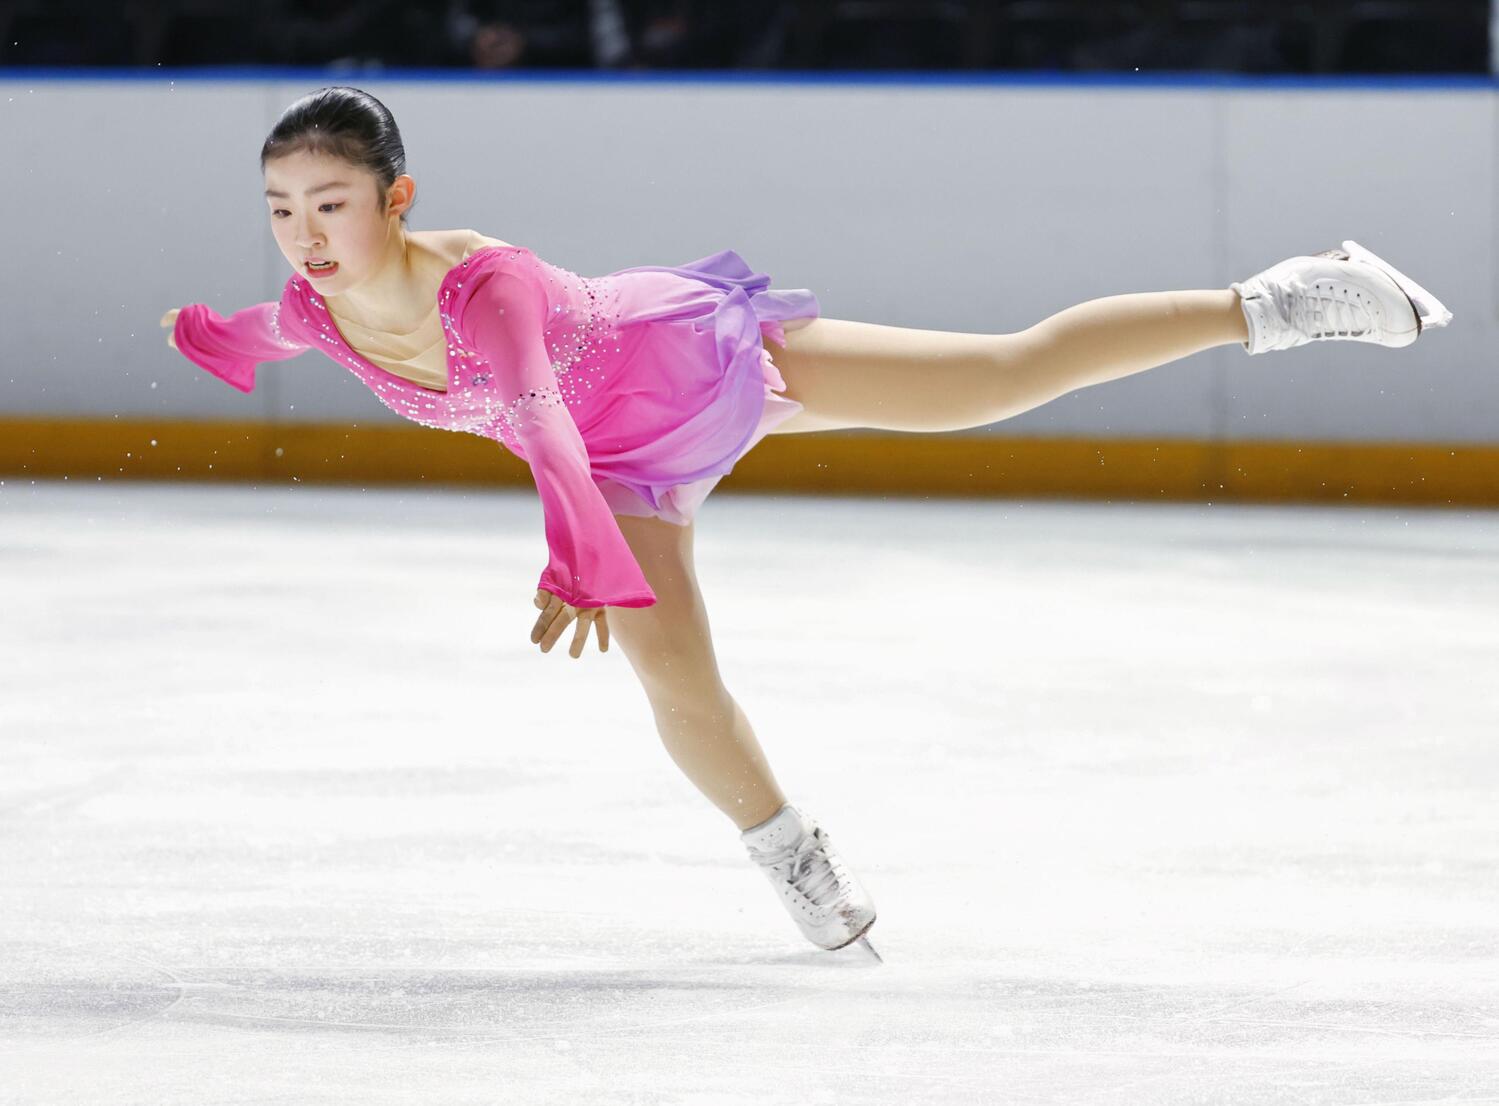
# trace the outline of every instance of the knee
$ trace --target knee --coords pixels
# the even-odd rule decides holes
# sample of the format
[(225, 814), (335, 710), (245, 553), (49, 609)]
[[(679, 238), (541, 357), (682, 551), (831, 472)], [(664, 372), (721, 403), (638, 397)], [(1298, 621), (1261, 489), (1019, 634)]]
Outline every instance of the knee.
[(1022, 331), (992, 336), (990, 348), (993, 370), (986, 379), (991, 391), (986, 400), (990, 406), (991, 421), (1000, 421), (1028, 411), (1065, 393), (1058, 390), (1058, 347), (1054, 330), (1044, 321)]
[(669, 611), (654, 608), (618, 609), (610, 611), (611, 632), (622, 647), (630, 664), (656, 711), (683, 708), (710, 698), (723, 687), (710, 640), (700, 621), (691, 618), (671, 617)]
[(1046, 329), (1044, 320), (1026, 329), (1010, 333), (989, 335), (988, 351), (995, 367), (1013, 371), (1036, 359), (1040, 351), (1051, 339), (1051, 333)]

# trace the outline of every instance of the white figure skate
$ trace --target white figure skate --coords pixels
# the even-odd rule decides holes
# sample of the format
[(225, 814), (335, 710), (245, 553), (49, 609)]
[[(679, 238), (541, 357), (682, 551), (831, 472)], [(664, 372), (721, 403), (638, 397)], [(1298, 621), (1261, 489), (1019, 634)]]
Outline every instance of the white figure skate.
[(1229, 288), (1239, 293), (1250, 336), (1244, 347), (1251, 355), (1296, 347), (1313, 341), (1335, 339), (1369, 342), (1392, 348), (1408, 346), (1425, 328), (1447, 326), (1453, 314), (1424, 288), (1354, 241), (1345, 240), (1342, 249), (1289, 259)]
[(831, 951), (861, 940), (869, 951), (880, 959), (865, 935), (877, 917), (872, 899), (847, 869), (828, 835), (810, 818), (788, 803), (768, 820), (740, 834), (751, 859), (761, 866), (795, 923), (812, 943)]

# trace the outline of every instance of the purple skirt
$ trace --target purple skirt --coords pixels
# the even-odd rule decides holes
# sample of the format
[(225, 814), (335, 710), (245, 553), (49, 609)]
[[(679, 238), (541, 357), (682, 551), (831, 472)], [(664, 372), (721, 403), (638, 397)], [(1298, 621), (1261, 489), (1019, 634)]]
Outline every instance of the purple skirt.
[(679, 266), (644, 266), (621, 270), (601, 279), (619, 290), (619, 320), (629, 336), (630, 353), (607, 389), (618, 402), (597, 425), (579, 424), (589, 451), (593, 479), (613, 513), (637, 517), (656, 517), (685, 527), (720, 479), (771, 430), (804, 408), (782, 394), (787, 386), (765, 347), (766, 338), (785, 345), (784, 321), (817, 318), (821, 308), (810, 289), (771, 289), (769, 276), (754, 271), (731, 249)]

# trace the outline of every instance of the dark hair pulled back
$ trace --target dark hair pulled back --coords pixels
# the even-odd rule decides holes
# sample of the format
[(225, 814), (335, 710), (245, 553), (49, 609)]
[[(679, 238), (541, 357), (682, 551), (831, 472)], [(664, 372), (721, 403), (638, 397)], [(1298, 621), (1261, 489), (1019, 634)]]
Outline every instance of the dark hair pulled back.
[[(262, 173), (268, 160), (301, 152), (330, 155), (371, 172), (378, 180), (377, 198), (380, 212), (385, 212), (387, 190), (397, 177), (406, 172), (405, 152), (399, 130), (391, 113), (378, 99), (363, 90), (346, 86), (328, 86), (307, 94), (285, 109), (262, 146), (260, 161)], [(402, 212), (401, 221), (405, 225), (407, 212)]]

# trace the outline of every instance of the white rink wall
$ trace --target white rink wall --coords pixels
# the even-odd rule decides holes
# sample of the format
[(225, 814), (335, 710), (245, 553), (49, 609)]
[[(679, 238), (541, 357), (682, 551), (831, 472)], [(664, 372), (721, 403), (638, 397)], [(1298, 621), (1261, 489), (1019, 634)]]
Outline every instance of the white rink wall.
[(1499, 443), (1495, 253), (1496, 86), (1483, 82), (1033, 81), (566, 79), (392, 79), (279, 72), (246, 78), (0, 75), (0, 134), (9, 157), (7, 223), (0, 273), (6, 347), (0, 367), (0, 416), (398, 422), (355, 379), (315, 352), (265, 368), (251, 397), (232, 390), (168, 350), (158, 319), (170, 307), (201, 301), (224, 313), (276, 296), (290, 271), (273, 244), (258, 165), (258, 149), (279, 111), (305, 91), (348, 82), (376, 94), (397, 116), (418, 190), (412, 228), (475, 227), (587, 276), (642, 264), (676, 264), (730, 247), (781, 287), (811, 287), (827, 316), (942, 330), (1014, 332), (1080, 300), (1130, 291), (1226, 286), (1286, 257), (1357, 239), (1428, 286), (1456, 313), (1453, 325), (1400, 352), (1345, 342), (1256, 359), (1227, 346), (1148, 373), (1084, 390), (973, 435)]

